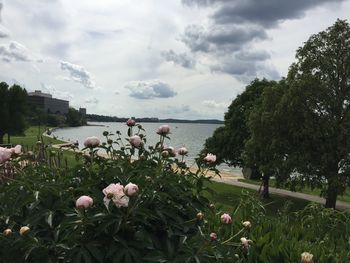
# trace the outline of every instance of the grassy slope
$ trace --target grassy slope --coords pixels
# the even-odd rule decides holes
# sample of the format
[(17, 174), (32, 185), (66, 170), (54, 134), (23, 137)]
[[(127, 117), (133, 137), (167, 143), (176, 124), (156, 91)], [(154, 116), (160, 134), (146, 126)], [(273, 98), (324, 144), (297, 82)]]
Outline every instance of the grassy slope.
[[(218, 203), (222, 205), (222, 209), (229, 212), (235, 209), (240, 199), (244, 193), (248, 193), (254, 195), (258, 194), (255, 190), (245, 189), (235, 186), (222, 183), (214, 182), (209, 183), (207, 186), (216, 192), (213, 195), (207, 194), (207, 198), (213, 201), (213, 203)], [(271, 195), (271, 198), (267, 200), (263, 200), (267, 214), (267, 215), (274, 216), (280, 210), (289, 202), (291, 203), (290, 210), (293, 211), (297, 211), (304, 208), (304, 207), (311, 202), (305, 200), (289, 197), (285, 197), (277, 195)]]
[[(298, 189), (297, 192), (314, 195), (316, 196), (320, 196), (321, 191), (322, 190), (317, 188), (311, 189), (310, 187), (306, 187), (302, 189)], [(350, 202), (350, 188), (348, 187), (344, 194), (342, 196), (338, 196), (337, 200), (341, 201)], [(244, 179), (239, 179), (239, 181), (252, 184), (259, 185), (261, 184), (261, 181), (256, 180)], [(275, 188), (276, 184), (275, 180), (271, 179), (270, 182), (270, 186)], [(279, 187), (288, 190), (289, 190), (288, 188), (284, 187)]]
[[(41, 137), (41, 134), (49, 127), (43, 126), (40, 127), (36, 126), (31, 126), (25, 131), (24, 136), (12, 136), (11, 139), (11, 143), (15, 145), (16, 144), (20, 144), (26, 150), (34, 150), (36, 146), (37, 141), (39, 140), (43, 140), (43, 141), (46, 145), (53, 144), (60, 144), (64, 143), (63, 141), (44, 136)], [(66, 158), (69, 166), (74, 166), (77, 162), (75, 158), (74, 152), (64, 151), (64, 158)], [(5, 140), (8, 138), (4, 136)], [(53, 151), (57, 151), (56, 149)]]

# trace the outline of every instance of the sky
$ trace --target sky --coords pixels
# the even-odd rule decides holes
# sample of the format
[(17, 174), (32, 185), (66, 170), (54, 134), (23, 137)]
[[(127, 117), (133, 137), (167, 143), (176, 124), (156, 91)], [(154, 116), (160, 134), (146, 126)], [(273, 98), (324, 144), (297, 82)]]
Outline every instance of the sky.
[(279, 79), (287, 74), (288, 68), (295, 59), (295, 52), (308, 38), (332, 25), (338, 18), (350, 20), (350, 0), (170, 0), (164, 1), (152, 0), (0, 0), (0, 81), (20, 85), (29, 91), (40, 90), (51, 93), (54, 97), (69, 100), (72, 107), (86, 107), (89, 113), (125, 117), (148, 117), (194, 119), (223, 119), (227, 108), (235, 97), (255, 78)]

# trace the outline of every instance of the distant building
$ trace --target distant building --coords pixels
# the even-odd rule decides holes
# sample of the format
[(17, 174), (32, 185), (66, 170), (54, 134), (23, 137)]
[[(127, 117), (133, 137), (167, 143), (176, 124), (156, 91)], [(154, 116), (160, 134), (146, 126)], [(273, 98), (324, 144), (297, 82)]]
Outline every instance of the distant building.
[(34, 92), (29, 92), (28, 95), (28, 103), (31, 105), (36, 106), (44, 110), (48, 113), (57, 114), (67, 114), (69, 109), (69, 101), (53, 98), (52, 99), (52, 95), (47, 93), (43, 93), (39, 90), (35, 90)]

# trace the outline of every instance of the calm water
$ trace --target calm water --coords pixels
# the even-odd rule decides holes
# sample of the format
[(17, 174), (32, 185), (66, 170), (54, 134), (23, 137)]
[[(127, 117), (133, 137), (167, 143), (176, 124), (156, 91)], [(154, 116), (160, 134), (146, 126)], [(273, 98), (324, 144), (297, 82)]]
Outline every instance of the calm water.
[[(212, 135), (216, 128), (220, 127), (222, 125), (212, 124), (186, 124), (172, 123), (174, 124), (169, 124), (171, 128), (170, 140), (165, 140), (167, 145), (172, 146), (176, 149), (184, 146), (189, 150), (187, 161), (190, 165), (193, 161), (193, 160), (201, 150), (206, 139)], [(70, 128), (64, 128), (55, 130), (53, 134), (58, 138), (66, 141), (79, 142), (79, 147), (83, 149), (83, 143), (86, 137), (92, 136), (96, 136), (100, 138), (102, 142), (106, 139), (102, 136), (103, 131), (108, 131), (114, 134), (119, 130), (122, 134), (122, 139), (127, 137), (127, 127), (124, 123), (108, 122), (106, 123), (88, 123), (92, 125), (104, 125), (102, 126), (86, 126)], [(167, 123), (140, 123), (145, 130), (145, 132), (147, 140), (147, 145), (154, 145), (159, 141), (159, 137), (156, 133), (157, 128), (161, 125)], [(220, 165), (218, 169), (229, 171), (239, 171), (239, 169), (226, 166), (227, 165)]]

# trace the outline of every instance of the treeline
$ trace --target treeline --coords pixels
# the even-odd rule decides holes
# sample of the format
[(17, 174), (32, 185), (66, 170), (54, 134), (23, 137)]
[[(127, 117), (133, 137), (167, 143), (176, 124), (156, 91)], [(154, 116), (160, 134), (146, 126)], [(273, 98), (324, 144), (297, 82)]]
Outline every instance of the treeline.
[[(225, 122), (218, 120), (214, 119), (194, 120), (174, 119), (169, 119), (149, 118), (134, 118), (137, 122), (141, 122), (148, 123), (146, 122), (157, 123), (189, 123), (210, 124), (222, 124)], [(125, 122), (129, 119), (128, 118), (112, 116), (108, 116), (93, 114), (87, 114), (87, 120), (93, 122)]]
[(326, 199), (326, 207), (335, 208), (337, 197), (345, 191), (350, 181), (350, 39), (350, 27), (348, 21), (338, 20), (335, 24), (324, 31), (310, 37), (303, 47), (299, 48), (296, 53), (296, 62), (292, 64), (286, 77), (279, 81), (255, 80), (246, 87), (245, 91), (236, 98), (229, 107), (225, 117), (225, 125), (216, 130), (212, 137), (206, 141), (204, 151), (217, 154), (219, 161), (238, 166), (250, 171), (253, 176), (262, 178), (264, 187), (261, 193), (263, 197), (268, 197), (269, 178), (274, 175), (279, 185), (284, 184), (294, 190), (298, 187), (316, 187), (321, 189), (321, 193)]

